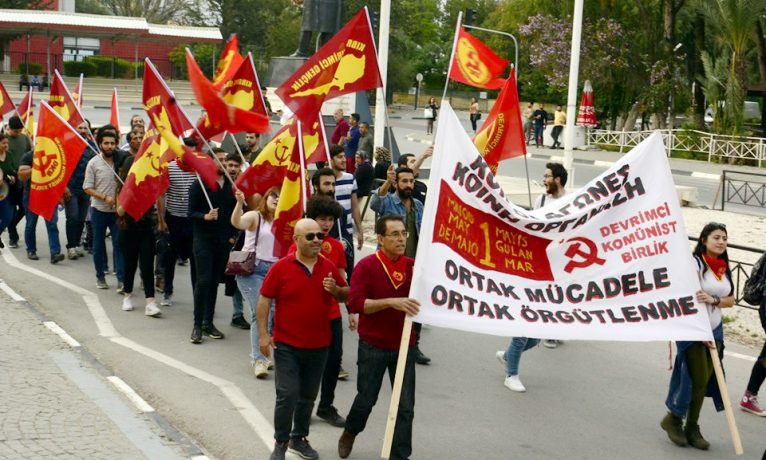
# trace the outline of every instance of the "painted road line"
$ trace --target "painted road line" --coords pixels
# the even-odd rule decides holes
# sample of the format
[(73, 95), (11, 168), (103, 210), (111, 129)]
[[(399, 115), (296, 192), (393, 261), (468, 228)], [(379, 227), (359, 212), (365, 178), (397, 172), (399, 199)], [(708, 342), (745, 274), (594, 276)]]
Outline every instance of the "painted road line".
[(724, 354), (733, 358), (736, 358), (751, 362), (755, 362), (757, 358), (756, 357), (729, 351), (724, 351)]
[(52, 321), (44, 321), (43, 324), (50, 330), (59, 336), (61, 339), (72, 347), (81, 347), (80, 343), (71, 336), (56, 323)]
[(114, 375), (106, 378), (131, 401), (138, 410), (145, 413), (154, 412), (154, 408), (150, 405), (142, 398), (125, 382), (120, 378)]
[(0, 289), (1, 289), (9, 295), (14, 301), (21, 302), (25, 301), (26, 299), (17, 293), (8, 285), (4, 281), (0, 281)]

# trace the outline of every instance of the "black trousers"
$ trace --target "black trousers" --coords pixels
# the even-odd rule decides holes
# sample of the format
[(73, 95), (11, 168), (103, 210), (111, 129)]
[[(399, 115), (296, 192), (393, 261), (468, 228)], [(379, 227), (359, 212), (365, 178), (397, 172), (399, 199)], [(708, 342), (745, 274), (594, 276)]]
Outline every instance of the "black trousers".
[(318, 392), (323, 371), (327, 357), (327, 347), (316, 349), (303, 349), (277, 342), (274, 349), (276, 402), (274, 414), (275, 440), (279, 442), (307, 437), (309, 433), (309, 426), (314, 403)]
[(124, 270), (124, 291), (127, 293), (133, 293), (135, 274), (140, 263), (141, 278), (143, 282), (144, 294), (146, 298), (152, 298), (155, 296), (154, 275), (155, 236), (152, 226), (142, 223), (138, 223), (130, 226), (126, 229), (122, 229), (120, 233), (120, 245), (123, 252)]
[(327, 361), (324, 370), (321, 383), (321, 393), (319, 405), (319, 409), (328, 408), (333, 405), (338, 378), (341, 365), (342, 355), (342, 337), (342, 317), (330, 321), (330, 325), (332, 336), (331, 343), (328, 349)]
[[(751, 374), (747, 387), (747, 391), (757, 394), (766, 377), (766, 343), (764, 343), (762, 350), (752, 369)], [(766, 332), (766, 303), (762, 302), (759, 309), (759, 313), (762, 327)]]
[(231, 246), (225, 236), (211, 235), (195, 235), (193, 241), (193, 254), (195, 259), (196, 281), (194, 288), (194, 325), (212, 324), (217, 298), (218, 285), (223, 275)]
[(194, 289), (196, 282), (196, 268), (192, 250), (193, 244), (193, 240), (192, 223), (190, 219), (176, 216), (166, 212), (165, 219), (169, 232), (169, 248), (163, 253), (161, 263), (163, 267), (164, 285), (164, 295), (171, 296), (174, 291), (174, 282), (176, 265), (177, 259), (189, 259), (192, 287)]
[[(346, 420), (345, 430), (354, 435), (363, 431), (373, 407), (377, 401), (384, 376), (387, 370), (392, 387), (393, 386), (399, 350), (385, 350), (374, 347), (360, 340), (358, 351), (358, 363), (357, 394)], [(391, 453), (391, 459), (402, 460), (410, 459), (412, 451), (412, 428), (414, 416), (415, 392), (414, 346), (408, 352)]]

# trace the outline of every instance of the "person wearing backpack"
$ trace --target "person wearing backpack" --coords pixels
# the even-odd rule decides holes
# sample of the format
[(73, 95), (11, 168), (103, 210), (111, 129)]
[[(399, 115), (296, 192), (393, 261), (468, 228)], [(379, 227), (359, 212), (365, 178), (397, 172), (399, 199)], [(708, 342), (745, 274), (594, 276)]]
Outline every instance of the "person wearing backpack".
[[(701, 288), (696, 294), (696, 301), (707, 309), (714, 342), (690, 341), (676, 341), (677, 352), (666, 401), (667, 413), (660, 423), (661, 428), (665, 430), (670, 440), (677, 445), (684, 447), (690, 445), (698, 449), (707, 450), (711, 444), (702, 437), (698, 423), (705, 396), (710, 395), (713, 399), (717, 412), (724, 409), (720, 391), (716, 380), (713, 376), (713, 364), (709, 349), (716, 349), (720, 360), (724, 352), (722, 310), (734, 306), (734, 289), (727, 251), (727, 233), (725, 225), (718, 223), (708, 223), (703, 228), (693, 253)], [(686, 425), (682, 426), (685, 418)]]
[[(745, 411), (762, 417), (766, 417), (766, 411), (760, 407), (757, 397), (760, 388), (766, 378), (766, 341), (758, 358), (753, 366), (746, 390), (740, 402), (740, 408)], [(743, 296), (748, 303), (759, 305), (759, 314), (762, 327), (766, 332), (766, 298), (763, 293), (766, 288), (766, 254), (764, 254), (754, 266), (750, 277), (745, 285)]]

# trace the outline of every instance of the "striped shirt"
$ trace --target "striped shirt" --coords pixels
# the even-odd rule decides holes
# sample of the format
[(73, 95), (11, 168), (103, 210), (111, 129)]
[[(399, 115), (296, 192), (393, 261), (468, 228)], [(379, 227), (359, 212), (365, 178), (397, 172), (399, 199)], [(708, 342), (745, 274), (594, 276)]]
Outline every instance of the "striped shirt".
[(188, 207), (189, 189), (196, 179), (195, 174), (184, 171), (180, 168), (174, 160), (168, 164), (169, 182), (169, 186), (166, 192), (166, 198), (165, 202), (167, 212), (174, 216), (184, 218), (188, 217)]
[(358, 187), (353, 175), (349, 173), (343, 172), (341, 176), (336, 178), (335, 191), (335, 196), (336, 200), (344, 208), (344, 219), (340, 222), (346, 224), (342, 228), (343, 237), (350, 238), (353, 234), (353, 219), (351, 214), (352, 194), (356, 194)]

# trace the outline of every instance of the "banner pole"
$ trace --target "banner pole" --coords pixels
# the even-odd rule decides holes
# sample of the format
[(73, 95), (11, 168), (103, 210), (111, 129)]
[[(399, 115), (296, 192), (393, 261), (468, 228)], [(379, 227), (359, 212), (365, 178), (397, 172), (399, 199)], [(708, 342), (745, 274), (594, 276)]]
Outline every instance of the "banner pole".
[(406, 368), (406, 362), (409, 350), (409, 345), (413, 323), (410, 317), (406, 315), (403, 327), (393, 386), (382, 451), (381, 458), (385, 459), (389, 459), (392, 445), (398, 410), (403, 383), (404, 375)]
[(450, 79), (450, 74), (454, 59), (458, 37), (458, 34), (461, 26), (462, 20), (462, 11), (459, 11), (455, 31), (453, 42), (453, 45), (448, 66), (444, 90), (443, 89), (442, 101), (446, 100), (446, 95), (448, 90), (448, 86)]
[(524, 162), (527, 180), (528, 196), (530, 209), (532, 209), (533, 205), (531, 191), (531, 186), (530, 184), (531, 180), (529, 172), (527, 154), (524, 154)]
[(297, 120), (298, 142), (299, 148), (300, 170), (300, 180), (302, 197), (303, 205), (303, 212), (306, 213), (307, 201), (307, 192), (305, 183), (306, 181), (306, 174), (305, 159), (304, 146), (302, 136), (302, 122), (299, 120)]
[(719, 387), (723, 402), (728, 426), (732, 437), (732, 441), (734, 445), (736, 455), (741, 455), (744, 453), (740, 437), (732, 409), (727, 387), (724, 376), (719, 356), (714, 342), (714, 348), (707, 348), (710, 354), (714, 369), (715, 376)]
[(235, 146), (235, 148), (243, 162), (243, 166), (244, 165), (250, 164), (249, 163), (243, 154), (235, 136), (227, 131), (226, 130), (224, 134), (224, 138), (225, 138), (230, 135), (231, 135), (232, 138)]

